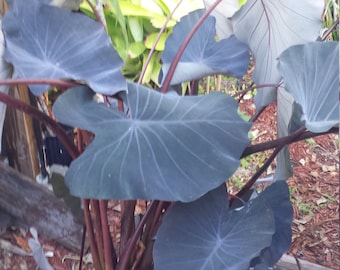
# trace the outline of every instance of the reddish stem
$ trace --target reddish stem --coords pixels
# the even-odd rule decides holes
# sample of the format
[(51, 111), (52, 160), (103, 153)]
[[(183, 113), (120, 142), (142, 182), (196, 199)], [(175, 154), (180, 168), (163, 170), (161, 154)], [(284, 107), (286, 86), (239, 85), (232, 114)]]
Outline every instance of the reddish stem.
[(240, 198), (253, 186), (256, 181), (260, 176), (269, 166), (273, 161), (282, 148), (286, 145), (290, 143), (295, 139), (301, 136), (306, 130), (304, 127), (302, 127), (291, 135), (283, 138), (286, 138), (277, 146), (272, 154), (266, 161), (264, 164), (252, 177), (242, 188), (235, 196)]
[(195, 25), (191, 31), (189, 33), (182, 44), (170, 66), (169, 70), (165, 78), (162, 88), (161, 93), (165, 93), (168, 91), (170, 84), (172, 78), (179, 61), (185, 50), (187, 46), (198, 29), (209, 15), (216, 7), (223, 0), (217, 0), (213, 5), (209, 7), (209, 8), (203, 15)]
[(104, 267), (105, 263), (104, 253), (100, 251), (102, 251), (104, 247), (103, 238), (102, 228), (101, 219), (101, 215), (99, 205), (99, 201), (94, 199), (90, 200), (91, 211), (93, 215), (92, 221), (93, 223), (95, 240), (95, 244), (98, 251), (99, 258), (101, 266)]
[(242, 95), (240, 96), (242, 96), (249, 91), (256, 89), (258, 89), (268, 87), (278, 88), (281, 84), (266, 84), (258, 85), (252, 84), (252, 85), (246, 88), (241, 91), (238, 92), (231, 96), (234, 97)]
[(180, 0), (175, 7), (172, 12), (168, 15), (164, 24), (160, 30), (153, 45), (152, 46), (142, 70), (141, 74), (138, 81), (138, 84), (141, 84), (147, 68), (151, 60), (152, 56), (159, 41), (163, 32), (164, 32), (168, 23), (177, 9), (183, 1), (184, 0)]
[(125, 247), (129, 244), (129, 240), (134, 232), (135, 228), (134, 212), (135, 210), (136, 200), (125, 200), (127, 201), (122, 201), (120, 202), (121, 208), (121, 226), (120, 247), (120, 253), (121, 255)]
[(62, 88), (66, 88), (75, 87), (81, 85), (83, 85), (84, 84), (79, 82), (73, 81), (62, 80), (54, 79), (7, 79), (5, 80), (0, 80), (0, 85), (19, 85), (21, 84), (26, 85), (30, 84), (30, 85), (34, 84), (49, 85), (57, 86)]
[(104, 250), (105, 266), (105, 270), (111, 270), (115, 268), (117, 260), (117, 257), (113, 248), (113, 247), (109, 230), (107, 215), (107, 200), (100, 200), (99, 203), (101, 221), (103, 236), (102, 234), (104, 245)]
[[(275, 140), (257, 144), (255, 145), (250, 145), (246, 147), (240, 158), (243, 158), (258, 152), (262, 152), (271, 149), (275, 148), (281, 145), (287, 141), (287, 137), (292, 137), (290, 136), (286, 136)], [(306, 131), (298, 136), (293, 138), (288, 143), (292, 143), (303, 140), (307, 138), (311, 138), (315, 137), (332, 133), (337, 133), (339, 132), (339, 128), (335, 127), (328, 131), (320, 133), (314, 133), (310, 131)]]
[(333, 32), (333, 29), (334, 31), (336, 27), (339, 23), (339, 18), (337, 18), (335, 22), (333, 24), (324, 34), (321, 39), (323, 41), (325, 41), (329, 35)]
[(91, 253), (93, 259), (93, 263), (96, 270), (98, 270), (103, 269), (101, 264), (100, 261), (97, 247), (92, 224), (91, 217), (89, 209), (90, 201), (89, 199), (83, 199), (84, 214), (85, 218), (85, 222), (88, 234)]
[(145, 214), (140, 222), (137, 227), (132, 237), (129, 242), (121, 253), (121, 257), (119, 262), (117, 266), (117, 270), (124, 270), (128, 269), (129, 264), (130, 260), (131, 259), (129, 255), (132, 254), (132, 253), (141, 234), (143, 230), (145, 222), (151, 217), (151, 215), (153, 212), (157, 207), (159, 203), (159, 201), (152, 201), (149, 206), (145, 213)]
[(105, 22), (103, 22), (101, 17), (95, 6), (92, 4), (90, 0), (87, 0), (87, 2), (91, 8), (97, 20), (104, 28), (106, 31), (106, 26)]

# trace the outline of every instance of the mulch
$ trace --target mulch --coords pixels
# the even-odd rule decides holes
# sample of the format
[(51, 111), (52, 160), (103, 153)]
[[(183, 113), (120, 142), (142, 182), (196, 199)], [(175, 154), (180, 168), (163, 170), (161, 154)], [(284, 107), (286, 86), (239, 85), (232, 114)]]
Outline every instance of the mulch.
[[(293, 176), (287, 180), (291, 191), (291, 199), (293, 203), (294, 215), (292, 230), (293, 230), (292, 244), (288, 254), (296, 258), (305, 260), (334, 269), (340, 269), (339, 202), (339, 143), (338, 134), (329, 134), (315, 137), (311, 140), (304, 140), (293, 144), (289, 147), (293, 169)], [(263, 136), (255, 139), (259, 142), (262, 142), (270, 137), (276, 139), (275, 121), (276, 105), (272, 104), (267, 108), (254, 124), (252, 130), (262, 131)], [(247, 101), (240, 105), (247, 111), (253, 113), (254, 107), (251, 101)]]

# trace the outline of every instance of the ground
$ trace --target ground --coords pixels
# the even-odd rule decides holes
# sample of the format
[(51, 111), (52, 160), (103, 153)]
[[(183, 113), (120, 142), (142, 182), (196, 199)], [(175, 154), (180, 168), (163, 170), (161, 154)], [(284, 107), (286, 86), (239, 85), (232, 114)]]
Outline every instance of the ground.
[[(292, 244), (288, 253), (298, 258), (329, 267), (333, 269), (340, 269), (339, 213), (339, 145), (338, 134), (333, 134), (315, 137), (311, 140), (305, 140), (295, 143), (290, 146), (290, 150), (293, 169), (293, 175), (288, 181), (290, 188), (294, 211)], [(253, 128), (255, 130), (259, 130), (258, 134), (263, 134), (262, 138), (268, 138), (268, 133), (272, 133), (271, 137), (276, 135), (272, 128), (277, 124), (272, 116), (276, 113), (275, 105), (271, 105), (265, 110), (264, 115), (258, 119)], [(261, 142), (261, 135), (257, 140)]]
[[(334, 269), (340, 269), (339, 236), (339, 157), (338, 136), (333, 134), (316, 137), (312, 140), (305, 140), (291, 145), (290, 149), (292, 162), (294, 170), (294, 174), (288, 181), (290, 188), (294, 211), (292, 246), (288, 253), (299, 259), (307, 260)], [(38, 269), (32, 257), (17, 255), (14, 248), (29, 251), (27, 240), (30, 236), (27, 231), (13, 228), (3, 232), (0, 236), (0, 270), (10, 269), (15, 270)], [(39, 238), (44, 250), (52, 252), (49, 261), (55, 269), (72, 269), (72, 266), (77, 266), (77, 255), (50, 241)], [(275, 105), (270, 105), (257, 121), (252, 129), (257, 142), (276, 137), (275, 124)], [(241, 167), (241, 172), (244, 178), (253, 165), (252, 161), (262, 162), (265, 157), (259, 155), (244, 161)], [(113, 222), (119, 222), (119, 209), (113, 209), (109, 216), (109, 220)], [(242, 109), (249, 112), (254, 109), (250, 99), (241, 104)], [(110, 228), (112, 234), (117, 236), (119, 226), (113, 225)], [(86, 264), (83, 269), (93, 269), (92, 264)], [(4, 249), (4, 240), (9, 242), (11, 246)], [(246, 179), (231, 179), (235, 184)], [(274, 168), (270, 167), (267, 171), (269, 175)], [(86, 259), (90, 259), (88, 255)]]

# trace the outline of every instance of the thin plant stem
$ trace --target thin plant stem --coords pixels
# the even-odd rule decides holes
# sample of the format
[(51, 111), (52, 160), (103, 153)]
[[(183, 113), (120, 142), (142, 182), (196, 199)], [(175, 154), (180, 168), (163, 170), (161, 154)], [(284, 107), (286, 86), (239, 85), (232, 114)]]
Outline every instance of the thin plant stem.
[(161, 224), (161, 218), (164, 213), (168, 208), (174, 204), (169, 202), (160, 201), (160, 202), (152, 215), (152, 218), (151, 223), (144, 225), (149, 227), (143, 231), (143, 237), (142, 241), (145, 245), (145, 250), (143, 251), (143, 255), (139, 263), (140, 270), (141, 269), (149, 269), (152, 264), (153, 260), (152, 254), (153, 248), (153, 239), (157, 232)]
[(152, 234), (156, 231), (155, 228), (157, 228), (157, 225), (159, 222), (160, 217), (164, 208), (165, 202), (161, 201), (160, 202), (157, 207), (153, 220), (152, 224), (151, 225), (151, 234)]
[[(102, 236), (100, 212), (98, 201), (94, 200), (90, 200), (88, 204), (91, 204), (92, 211), (94, 215), (94, 225), (95, 229), (93, 231), (93, 224), (91, 216), (90, 211), (84, 211), (84, 215), (90, 215), (87, 217), (88, 221), (88, 225), (84, 226), (92, 226), (88, 227), (90, 244), (91, 254), (93, 249), (94, 254), (99, 258), (95, 259), (98, 261), (100, 266), (103, 267), (104, 263), (104, 258), (102, 252), (98, 252), (104, 247)], [(83, 152), (83, 145), (85, 144), (86, 146), (90, 144), (90, 141), (88, 132), (84, 130), (78, 129), (77, 136), (77, 145), (79, 152)], [(80, 257), (82, 263), (83, 252)], [(91, 243), (92, 239), (96, 239)], [(96, 234), (93, 234), (95, 230)], [(81, 262), (80, 265), (81, 267)]]
[[(86, 231), (86, 224), (84, 224), (83, 229), (82, 244), (81, 246), (80, 257), (78, 270), (81, 270), (82, 268), (84, 252), (85, 247)], [(84, 150), (83, 149), (81, 141), (82, 143), (82, 133), (78, 131), (76, 135), (78, 144), (77, 145), (78, 152), (80, 153)], [(84, 214), (85, 216), (85, 212), (83, 210)], [(83, 204), (84, 206), (84, 202), (83, 200)]]
[(240, 96), (242, 96), (249, 91), (251, 91), (255, 89), (269, 87), (277, 88), (282, 84), (266, 84), (258, 85), (252, 84), (252, 85), (246, 88), (241, 91), (238, 92), (231, 96), (234, 97), (242, 95)]
[(99, 201), (94, 199), (90, 199), (91, 212), (93, 213), (92, 217), (93, 216), (92, 220), (94, 229), (95, 243), (97, 247), (100, 263), (104, 269), (105, 261), (104, 255), (102, 251), (104, 248), (103, 237), (101, 219), (101, 215), (99, 205)]
[[(280, 83), (278, 84), (269, 84), (255, 85), (253, 84), (245, 89), (232, 95), (234, 97), (239, 96), (238, 102), (240, 102), (244, 95), (249, 91), (259, 88), (272, 87), (277, 88), (282, 84)], [(256, 111), (257, 112), (253, 115), (249, 121), (250, 122), (255, 122), (263, 112), (266, 107), (267, 106), (265, 106)]]
[(82, 268), (83, 261), (83, 257), (85, 249), (85, 245), (86, 233), (87, 233), (86, 229), (86, 225), (84, 223), (83, 228), (82, 241), (80, 253), (79, 265), (78, 270), (81, 270)]
[(57, 87), (66, 88), (75, 87), (83, 84), (82, 82), (72, 81), (63, 80), (53, 79), (6, 79), (4, 80), (0, 80), (0, 85), (19, 85), (21, 84), (26, 85), (31, 84), (48, 85), (59, 86)]
[(90, 200), (88, 199), (83, 199), (83, 205), (85, 220), (85, 222), (88, 234), (90, 247), (92, 257), (94, 266), (96, 270), (100, 270), (103, 269), (101, 264), (100, 261), (98, 251), (94, 234), (90, 212), (89, 208), (90, 204)]
[[(159, 206), (161, 203), (161, 201), (159, 201), (156, 208), (154, 208), (152, 213), (150, 213), (150, 217), (152, 217), (152, 219), (150, 218), (144, 222), (146, 223), (144, 224), (143, 224), (145, 228), (143, 230), (143, 234), (141, 239), (144, 243), (147, 239), (149, 237), (152, 226), (153, 222), (154, 224), (154, 219), (156, 215), (157, 210)], [(151, 205), (147, 206), (150, 207), (150, 206)]]
[[(239, 96), (238, 101), (239, 104), (243, 98), (246, 94), (247, 92), (252, 90), (254, 89), (248, 90), (249, 87), (247, 88), (246, 89), (236, 93), (233, 95), (232, 96), (234, 97)], [(256, 89), (255, 83), (252, 83), (250, 87), (255, 87)]]
[(339, 18), (337, 18), (337, 19), (333, 24), (324, 34), (321, 39), (323, 41), (325, 41), (327, 38), (329, 36), (339, 23)]
[(254, 184), (261, 174), (266, 171), (277, 155), (284, 146), (292, 142), (294, 138), (297, 138), (301, 136), (306, 130), (303, 126), (291, 135), (284, 138), (286, 139), (284, 140), (276, 147), (274, 151), (264, 164), (251, 178), (242, 188), (235, 196), (241, 198)]
[(92, 10), (97, 20), (104, 28), (106, 31), (106, 25), (105, 21), (102, 21), (106, 18), (103, 18), (97, 9), (91, 2), (90, 0), (86, 0), (87, 4), (88, 3)]
[(181, 4), (183, 1), (184, 0), (180, 0), (170, 14), (168, 15), (164, 24), (160, 30), (156, 38), (155, 42), (154, 42), (146, 60), (146, 62), (145, 62), (138, 81), (138, 84), (141, 84), (145, 75), (147, 68), (151, 60), (152, 56), (159, 41), (163, 32), (164, 32), (168, 23), (177, 9)]
[(103, 237), (104, 247), (105, 268), (105, 270), (114, 270), (117, 262), (117, 256), (113, 248), (113, 247), (109, 230), (107, 215), (107, 200), (100, 200), (99, 203), (101, 221)]
[(125, 201), (121, 201), (121, 226), (120, 247), (120, 254), (121, 254), (125, 247), (129, 242), (129, 240), (135, 229), (134, 210), (135, 210), (136, 200), (127, 200)]
[(254, 123), (260, 116), (264, 111), (268, 105), (266, 106), (265, 106), (256, 111), (255, 113), (249, 120), (250, 123)]
[(168, 72), (165, 78), (162, 88), (161, 93), (165, 93), (168, 91), (170, 84), (172, 78), (179, 61), (185, 50), (187, 46), (198, 29), (209, 15), (216, 7), (223, 0), (216, 0), (203, 15), (195, 25), (193, 28), (186, 37), (184, 41), (178, 51), (174, 59), (171, 64)]
[(149, 218), (157, 207), (159, 203), (159, 201), (152, 201), (146, 211), (145, 214), (140, 222), (137, 227), (134, 233), (129, 242), (124, 249), (121, 254), (121, 257), (119, 262), (117, 266), (117, 270), (124, 270), (128, 269), (130, 258), (128, 255), (132, 253), (132, 252), (135, 247), (139, 237), (143, 230), (144, 226), (144, 225)]
[[(282, 137), (275, 140), (270, 141), (254, 145), (250, 145), (246, 147), (240, 158), (243, 158), (258, 152), (261, 152), (275, 148), (287, 141), (287, 137), (290, 139), (291, 135), (288, 136)], [(310, 131), (306, 131), (298, 136), (294, 137), (290, 142), (292, 143), (300, 141), (305, 139), (333, 133), (337, 133), (339, 132), (339, 128), (335, 127), (328, 131), (320, 133), (314, 133)]]

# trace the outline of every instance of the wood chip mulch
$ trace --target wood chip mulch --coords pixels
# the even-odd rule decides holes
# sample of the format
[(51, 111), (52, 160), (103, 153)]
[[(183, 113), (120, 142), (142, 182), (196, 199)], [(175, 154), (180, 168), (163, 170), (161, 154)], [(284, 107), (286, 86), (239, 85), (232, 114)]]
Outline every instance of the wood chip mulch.
[[(339, 222), (339, 143), (338, 134), (332, 134), (315, 137), (311, 140), (305, 140), (293, 144), (289, 146), (293, 171), (293, 175), (288, 181), (290, 188), (294, 212), (292, 244), (288, 254), (300, 259), (305, 260), (334, 269), (340, 269), (340, 238), (339, 233), (340, 229)], [(274, 104), (269, 106), (255, 123), (252, 130), (256, 130), (265, 135), (256, 139), (261, 142), (269, 137), (276, 138), (276, 125), (275, 121), (276, 105)], [(254, 107), (251, 101), (247, 101), (240, 106), (249, 113), (254, 113)]]

